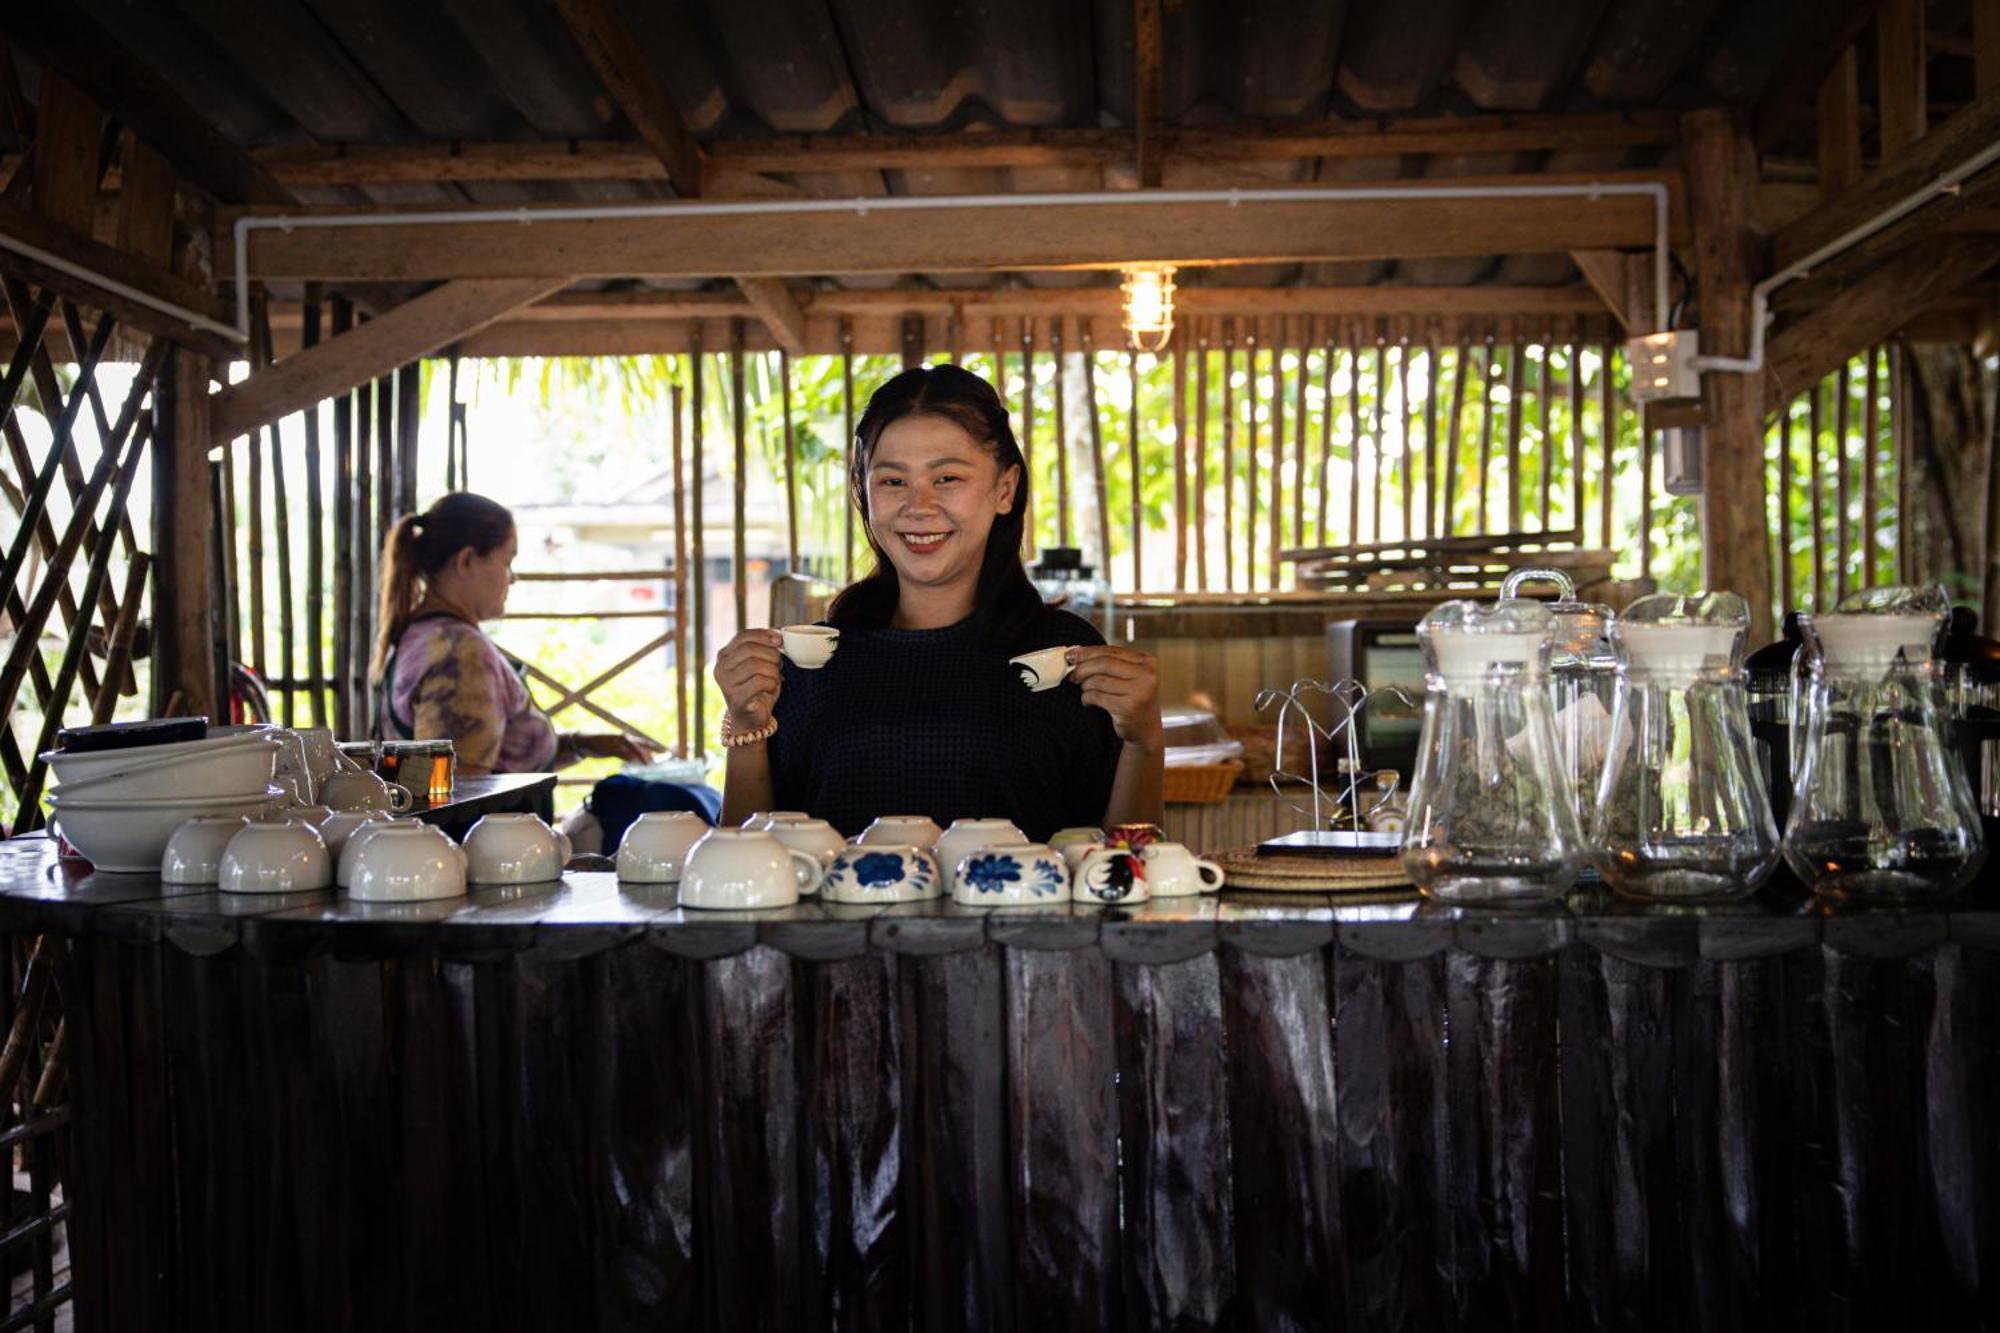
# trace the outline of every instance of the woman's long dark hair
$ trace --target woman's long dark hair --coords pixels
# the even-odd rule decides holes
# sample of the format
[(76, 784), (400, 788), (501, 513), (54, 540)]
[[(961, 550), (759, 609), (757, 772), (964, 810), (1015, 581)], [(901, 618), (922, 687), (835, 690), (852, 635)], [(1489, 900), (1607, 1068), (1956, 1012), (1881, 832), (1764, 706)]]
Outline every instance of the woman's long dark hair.
[(483, 557), (504, 543), (516, 527), (510, 511), (495, 501), (471, 492), (452, 492), (441, 497), (423, 514), (405, 514), (391, 529), (384, 542), (381, 561), (378, 635), (370, 666), (370, 679), (380, 681), (390, 652), (403, 633), (431, 582), (466, 547)]
[(1030, 479), (1003, 400), (987, 381), (955, 364), (906, 369), (876, 390), (858, 424), (849, 469), (850, 499), (862, 516), (876, 568), (838, 594), (829, 610), (829, 622), (841, 628), (881, 628), (889, 626), (899, 601), (900, 580), (889, 557), (866, 526), (868, 511), (866, 478), (874, 449), (886, 427), (912, 416), (934, 416), (957, 424), (994, 457), (1002, 476), (1010, 466), (1018, 469), (1019, 479), (1010, 511), (996, 516), (988, 536), (975, 591), (975, 614), (983, 618), (982, 637), (992, 646), (1011, 647), (1040, 614), (1044, 603), (1023, 569), (1020, 554), (1031, 502)]

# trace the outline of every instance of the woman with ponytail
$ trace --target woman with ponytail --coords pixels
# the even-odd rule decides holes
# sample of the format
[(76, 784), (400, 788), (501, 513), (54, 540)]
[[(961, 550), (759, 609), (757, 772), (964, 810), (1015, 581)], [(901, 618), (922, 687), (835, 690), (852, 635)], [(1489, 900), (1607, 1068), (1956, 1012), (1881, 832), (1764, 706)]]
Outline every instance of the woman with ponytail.
[(451, 739), (462, 773), (545, 771), (594, 756), (644, 762), (658, 751), (648, 743), (618, 734), (558, 734), (547, 715), (534, 706), (518, 665), (480, 630), (480, 622), (498, 617), (505, 609), (518, 542), (512, 515), (503, 505), (474, 493), (447, 493), (422, 514), (403, 516), (385, 539), (381, 565), (379, 630), (371, 667), (377, 736), (387, 739)]
[[(1159, 821), (1162, 816), (1163, 738), (1154, 659), (1142, 651), (1106, 645), (1087, 621), (1043, 603), (1020, 563), (1029, 506), (1028, 476), (1004, 404), (988, 382), (953, 364), (906, 370), (876, 390), (856, 431), (848, 483), (876, 563), (873, 571), (844, 590), (831, 605), (829, 623), (841, 631), (835, 653), (820, 670), (802, 670), (783, 657), (775, 629), (745, 629), (718, 654), (714, 674), (726, 703), (722, 740), (728, 751), (723, 821), (736, 822), (755, 810), (785, 808), (822, 816), (851, 837), (879, 814), (922, 814), (943, 825), (958, 817), (1006, 816), (1037, 841), (1064, 827)], [(1069, 676), (1050, 691), (1029, 692), (1008, 659), (1024, 652), (1068, 645)]]

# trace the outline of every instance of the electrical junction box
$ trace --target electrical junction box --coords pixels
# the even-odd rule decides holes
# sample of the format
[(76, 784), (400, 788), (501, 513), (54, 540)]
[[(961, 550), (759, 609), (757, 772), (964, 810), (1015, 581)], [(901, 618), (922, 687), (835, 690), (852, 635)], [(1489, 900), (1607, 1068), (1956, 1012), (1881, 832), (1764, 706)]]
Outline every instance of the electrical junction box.
[(1701, 392), (1700, 373), (1694, 363), (1699, 354), (1699, 339), (1697, 330), (1688, 329), (1653, 333), (1627, 341), (1626, 348), (1631, 368), (1631, 396), (1640, 404), (1663, 400), (1699, 398)]

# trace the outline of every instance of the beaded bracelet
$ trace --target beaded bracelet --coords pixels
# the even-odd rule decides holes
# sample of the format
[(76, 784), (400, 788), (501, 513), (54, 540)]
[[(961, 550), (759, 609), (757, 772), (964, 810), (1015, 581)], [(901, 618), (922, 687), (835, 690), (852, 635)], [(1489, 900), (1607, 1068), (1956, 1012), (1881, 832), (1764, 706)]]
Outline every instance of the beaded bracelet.
[(738, 733), (733, 730), (728, 715), (725, 713), (720, 725), (719, 740), (724, 748), (735, 748), (764, 741), (776, 733), (778, 727), (777, 720), (773, 717), (760, 727), (748, 732)]

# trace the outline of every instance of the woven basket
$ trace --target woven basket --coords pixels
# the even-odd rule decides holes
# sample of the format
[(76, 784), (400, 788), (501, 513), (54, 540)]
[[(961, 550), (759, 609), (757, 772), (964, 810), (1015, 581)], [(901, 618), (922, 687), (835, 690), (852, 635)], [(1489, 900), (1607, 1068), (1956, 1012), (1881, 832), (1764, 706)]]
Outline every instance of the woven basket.
[(1219, 804), (1226, 801), (1244, 767), (1242, 761), (1230, 760), (1217, 764), (1168, 767), (1164, 770), (1164, 800), (1171, 803), (1198, 804)]

